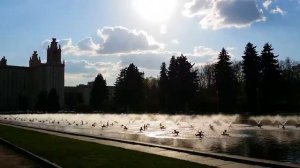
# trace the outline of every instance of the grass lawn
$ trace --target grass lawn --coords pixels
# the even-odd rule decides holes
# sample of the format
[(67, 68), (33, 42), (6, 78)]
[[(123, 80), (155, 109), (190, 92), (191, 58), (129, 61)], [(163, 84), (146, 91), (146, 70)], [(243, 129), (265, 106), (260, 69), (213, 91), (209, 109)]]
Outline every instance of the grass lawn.
[(204, 165), (203, 166), (195, 163), (179, 160), (161, 156), (144, 153), (136, 151), (128, 150), (110, 146), (103, 145), (95, 143), (76, 140), (62, 137), (45, 134), (33, 131), (0, 125), (0, 137), (49, 160), (63, 167), (73, 168), (78, 167), (83, 167), (81, 168), (90, 167), (117, 168), (190, 168), (209, 167)]

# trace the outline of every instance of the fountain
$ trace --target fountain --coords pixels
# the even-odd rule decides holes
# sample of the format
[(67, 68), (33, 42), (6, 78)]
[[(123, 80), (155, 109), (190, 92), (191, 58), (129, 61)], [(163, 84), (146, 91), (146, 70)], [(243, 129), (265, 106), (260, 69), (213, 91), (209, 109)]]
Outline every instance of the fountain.
[(273, 116), (269, 115), (263, 116), (252, 116), (242, 122), (240, 115), (171, 115), (149, 114), (20, 114), (18, 115), (0, 115), (0, 122), (10, 123), (39, 128), (44, 128), (61, 131), (113, 138), (159, 144), (196, 150), (207, 152), (214, 152), (223, 153), (274, 160), (279, 160), (285, 162), (300, 163), (300, 125), (299, 116), (283, 116), (277, 115)]

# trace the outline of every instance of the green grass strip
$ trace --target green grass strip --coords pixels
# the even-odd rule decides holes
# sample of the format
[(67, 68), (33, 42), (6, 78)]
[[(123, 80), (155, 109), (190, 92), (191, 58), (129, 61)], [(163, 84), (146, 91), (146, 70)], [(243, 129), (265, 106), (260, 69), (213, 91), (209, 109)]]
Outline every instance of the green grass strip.
[(70, 168), (86, 168), (90, 167), (117, 168), (194, 168), (209, 167), (207, 166), (194, 163), (151, 154), (109, 146), (67, 138), (26, 130), (13, 127), (0, 125), (0, 137), (5, 139), (17, 145), (51, 161), (63, 167)]

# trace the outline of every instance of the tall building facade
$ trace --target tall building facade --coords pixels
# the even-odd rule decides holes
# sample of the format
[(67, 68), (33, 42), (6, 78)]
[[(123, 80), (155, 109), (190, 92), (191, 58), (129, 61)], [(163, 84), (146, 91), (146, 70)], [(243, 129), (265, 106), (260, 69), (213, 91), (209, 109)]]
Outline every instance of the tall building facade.
[(51, 43), (47, 50), (47, 63), (43, 63), (35, 50), (29, 60), (29, 67), (7, 65), (7, 61), (4, 56), (0, 61), (0, 111), (8, 111), (19, 110), (24, 102), (22, 101), (27, 101), (26, 103), (29, 109), (35, 109), (39, 93), (47, 91), (49, 93), (51, 89), (56, 89), (59, 97), (59, 101), (61, 108), (64, 104), (64, 72), (65, 64), (61, 57), (61, 48), (58, 44), (55, 38), (53, 38)]

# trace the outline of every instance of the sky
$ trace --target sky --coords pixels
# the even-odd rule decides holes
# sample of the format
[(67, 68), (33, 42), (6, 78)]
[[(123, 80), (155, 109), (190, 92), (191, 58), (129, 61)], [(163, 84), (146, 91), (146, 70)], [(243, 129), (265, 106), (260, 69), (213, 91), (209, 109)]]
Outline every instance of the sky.
[(299, 62), (300, 55), (299, 44), (300, 34), (300, 0), (50, 0), (0, 0), (0, 16), (1, 20), (0, 29), (0, 56), (6, 56), (8, 65), (28, 66), (28, 61), (34, 50), (37, 50), (42, 61), (46, 62), (46, 49), (52, 38), (56, 38), (62, 48), (62, 56), (66, 63), (65, 68), (65, 86), (75, 86), (79, 84), (85, 84), (89, 81), (93, 81), (97, 74), (101, 73), (106, 80), (108, 85), (114, 85), (115, 80), (121, 69), (132, 63), (138, 66), (140, 71), (144, 72), (146, 77), (158, 77), (160, 65), (164, 62), (168, 63), (172, 55), (178, 56), (182, 54), (188, 57), (189, 61), (196, 67), (215, 62), (219, 53), (223, 47), (229, 52), (233, 61), (241, 60), (245, 46), (249, 41), (257, 46), (258, 53), (262, 50), (263, 45), (268, 42), (272, 44), (275, 53), (281, 61), (288, 57)]

